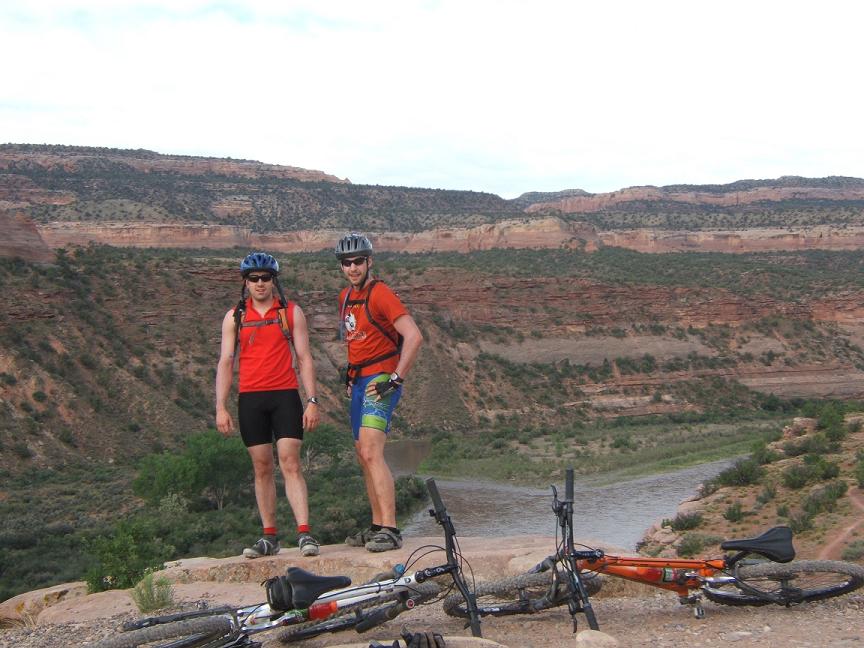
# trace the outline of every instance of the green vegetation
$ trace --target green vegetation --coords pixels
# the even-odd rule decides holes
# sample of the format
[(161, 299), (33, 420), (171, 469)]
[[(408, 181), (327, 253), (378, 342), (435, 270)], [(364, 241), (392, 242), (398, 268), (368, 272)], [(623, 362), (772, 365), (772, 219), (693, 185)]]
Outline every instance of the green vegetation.
[(440, 432), (433, 436), (431, 452), (421, 465), (422, 472), (444, 475), (482, 475), (486, 478), (536, 484), (543, 484), (567, 467), (574, 467), (576, 474), (601, 476), (610, 479), (659, 472), (742, 454), (751, 445), (754, 436), (772, 435), (778, 426), (776, 422), (744, 419), (734, 423), (675, 423), (667, 421), (617, 419), (610, 421), (575, 422), (557, 429), (541, 426), (518, 426), (509, 421), (501, 421), (472, 434)]
[(745, 513), (740, 502), (735, 502), (726, 508), (723, 514), (723, 517), (730, 522), (740, 522), (744, 517)]
[(711, 535), (699, 533), (686, 533), (682, 538), (679, 543), (676, 550), (677, 555), (682, 558), (692, 558), (700, 555), (706, 547), (719, 543), (722, 539)]
[(855, 540), (846, 547), (844, 549), (841, 556), (842, 560), (847, 561), (860, 561), (864, 556), (864, 540)]
[(692, 513), (678, 513), (675, 518), (671, 520), (666, 520), (664, 519), (661, 526), (670, 528), (675, 531), (683, 531), (697, 528), (703, 523), (703, 515), (697, 511)]
[(136, 584), (131, 594), (132, 598), (140, 612), (147, 613), (167, 608), (174, 604), (174, 591), (171, 583), (166, 577), (156, 577), (153, 572), (148, 571), (140, 582)]
[[(5, 523), (0, 535), (0, 566), (4, 573), (0, 600), (24, 591), (57, 583), (85, 579), (91, 591), (135, 586), (147, 573), (157, 571), (166, 560), (205, 555), (216, 557), (234, 555), (260, 535), (260, 524), (255, 507), (249, 459), (224, 449), (235, 441), (229, 438), (220, 449), (225, 461), (214, 461), (216, 453), (206, 452), (206, 445), (218, 443), (221, 436), (212, 431), (190, 437), (185, 449), (174, 456), (181, 459), (183, 478), (176, 480), (164, 479), (166, 469), (174, 464), (170, 452), (143, 457), (137, 470), (130, 466), (68, 468), (61, 471), (39, 471), (14, 477), (3, 475), (10, 497), (0, 502), (0, 513)], [(310, 498), (311, 524), (320, 542), (339, 543), (353, 529), (370, 524), (371, 514), (364, 498), (346, 497), (348, 493), (364, 492), (362, 477), (354, 459), (351, 438), (333, 426), (323, 425), (304, 448), (303, 457)], [(397, 512), (401, 518), (413, 511), (426, 496), (422, 483), (416, 478), (397, 479)], [(280, 497), (278, 512), (284, 546), (292, 546), (294, 522), (285, 498)], [(219, 470), (237, 476), (232, 489), (223, 489)], [(141, 501), (131, 495), (131, 479), (147, 498)], [(94, 501), (100, 502), (98, 517), (89, 513)], [(245, 475), (239, 475), (241, 460), (245, 460)], [(277, 476), (277, 489), (282, 492), (281, 477)]]

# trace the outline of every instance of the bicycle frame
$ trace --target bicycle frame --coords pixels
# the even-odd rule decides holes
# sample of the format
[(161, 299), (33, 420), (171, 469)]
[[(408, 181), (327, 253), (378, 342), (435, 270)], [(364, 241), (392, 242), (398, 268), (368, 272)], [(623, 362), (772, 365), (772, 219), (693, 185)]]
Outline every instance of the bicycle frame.
[(410, 594), (414, 585), (424, 582), (430, 578), (451, 573), (457, 568), (452, 565), (445, 564), (416, 571), (412, 574), (356, 586), (352, 586), (328, 592), (320, 596), (309, 607), (282, 611), (272, 609), (269, 604), (265, 603), (224, 611), (232, 616), (237, 627), (250, 634), (313, 620), (325, 619), (345, 608), (365, 601), (377, 599), (383, 594), (403, 592)]
[(553, 506), (562, 534), (563, 546), (554, 557), (553, 563), (563, 565), (569, 580), (571, 594), (567, 604), (576, 630), (576, 613), (584, 612), (592, 629), (599, 627), (580, 573), (584, 571), (613, 576), (677, 593), (680, 603), (692, 605), (694, 614), (698, 619), (704, 617), (704, 610), (701, 604), (701, 589), (706, 586), (733, 583), (759, 597), (777, 603), (778, 599), (767, 593), (752, 589), (727, 572), (749, 555), (755, 553), (777, 562), (791, 562), (795, 553), (791, 543), (791, 533), (788, 529), (776, 528), (755, 539), (724, 543), (723, 547), (737, 552), (714, 559), (681, 559), (607, 555), (599, 549), (576, 550), (574, 546), (573, 528), (574, 481), (572, 468), (565, 471), (565, 497), (559, 501), (557, 491), (553, 485)]
[[(574, 556), (578, 569), (617, 577), (677, 593), (681, 598), (688, 598), (692, 590), (701, 588), (704, 582), (710, 582), (718, 572), (722, 572), (728, 567), (726, 559), (671, 559), (618, 556), (605, 554), (599, 558), (593, 555), (589, 557), (583, 554), (593, 553), (575, 551)], [(723, 578), (734, 580), (733, 576), (724, 576)]]

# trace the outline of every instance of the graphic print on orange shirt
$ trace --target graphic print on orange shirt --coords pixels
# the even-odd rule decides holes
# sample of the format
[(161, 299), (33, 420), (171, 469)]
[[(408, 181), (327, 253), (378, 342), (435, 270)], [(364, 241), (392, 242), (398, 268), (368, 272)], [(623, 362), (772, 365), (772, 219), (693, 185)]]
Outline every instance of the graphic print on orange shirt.
[[(368, 305), (372, 317), (386, 331), (386, 335), (369, 320), (366, 309), (366, 303), (373, 285), (368, 286), (359, 292), (350, 287), (344, 289), (340, 295), (341, 321), (345, 340), (348, 345), (348, 360), (350, 364), (358, 365), (373, 359), (393, 352), (399, 336), (393, 324), (400, 316), (407, 314), (407, 310), (400, 300), (386, 284), (376, 281)], [(393, 372), (398, 362), (398, 356), (391, 355), (391, 357), (360, 369), (360, 375), (365, 376), (383, 372)]]

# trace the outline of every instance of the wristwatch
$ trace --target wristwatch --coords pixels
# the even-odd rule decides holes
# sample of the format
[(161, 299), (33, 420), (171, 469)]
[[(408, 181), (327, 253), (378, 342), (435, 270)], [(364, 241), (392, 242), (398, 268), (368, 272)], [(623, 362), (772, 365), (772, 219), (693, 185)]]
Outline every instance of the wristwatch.
[(394, 371), (390, 376), (390, 381), (398, 385), (400, 385), (404, 382), (404, 378), (402, 378), (399, 374)]
[(318, 405), (319, 403), (317, 397), (312, 396), (314, 397), (310, 397), (307, 399), (307, 403), (312, 404)]

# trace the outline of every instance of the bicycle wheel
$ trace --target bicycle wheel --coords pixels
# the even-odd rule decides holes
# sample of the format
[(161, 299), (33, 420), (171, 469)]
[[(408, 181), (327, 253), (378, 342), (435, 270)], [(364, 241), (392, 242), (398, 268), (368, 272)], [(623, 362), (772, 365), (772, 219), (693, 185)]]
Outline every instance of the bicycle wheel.
[[(402, 597), (403, 591), (389, 592), (369, 600), (347, 606), (334, 615), (325, 619), (311, 621), (290, 626), (279, 635), (278, 640), (283, 643), (290, 643), (314, 637), (324, 633), (337, 632), (353, 628), (362, 622), (368, 622), (374, 619), (381, 619), (368, 627), (376, 625), (393, 618), (406, 609)], [(439, 595), (442, 589), (432, 581), (412, 586), (412, 599), (419, 604)]]
[(738, 572), (738, 579), (746, 585), (745, 589), (739, 588), (735, 582), (718, 585), (707, 584), (702, 588), (706, 598), (719, 604), (760, 606), (775, 602), (759, 597), (757, 593), (746, 589), (764, 592), (776, 599), (783, 605), (827, 599), (849, 593), (864, 585), (864, 568), (854, 564), (837, 561), (799, 561), (786, 564), (768, 563), (742, 567)]
[[(559, 581), (554, 592), (551, 592), (553, 571), (528, 573), (513, 577), (479, 584), (475, 592), (479, 612), (481, 616), (500, 616), (516, 614), (529, 614), (565, 604), (569, 598), (570, 586), (566, 581)], [(451, 616), (468, 618), (468, 607), (461, 594), (453, 594), (445, 599), (443, 606), (446, 613)], [(601, 580), (597, 574), (586, 572), (581, 575), (585, 588), (589, 595), (597, 594), (601, 587)]]
[(178, 621), (170, 623), (160, 624), (118, 634), (98, 642), (91, 644), (91, 648), (132, 648), (163, 640), (198, 635), (202, 635), (202, 643), (217, 636), (230, 634), (232, 630), (232, 623), (230, 619), (222, 616), (210, 616)]

